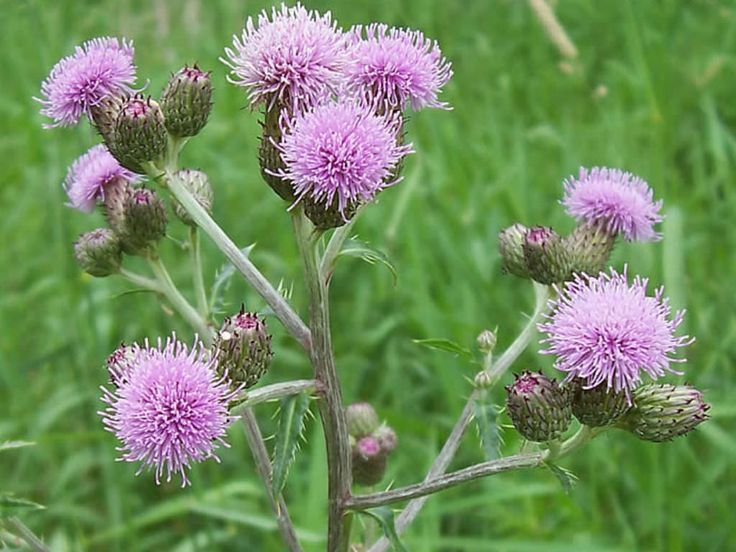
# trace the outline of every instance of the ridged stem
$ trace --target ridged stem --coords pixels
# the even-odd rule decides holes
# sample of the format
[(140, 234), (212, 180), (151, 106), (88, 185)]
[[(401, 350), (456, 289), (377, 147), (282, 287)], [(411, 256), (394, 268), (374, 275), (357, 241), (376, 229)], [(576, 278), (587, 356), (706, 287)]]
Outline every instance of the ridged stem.
[(191, 260), (193, 273), (193, 281), (196, 297), (197, 308), (203, 318), (208, 321), (209, 319), (209, 306), (206, 293), (203, 274), (203, 269), (201, 257), (201, 249), (199, 235), (197, 227), (189, 227), (189, 236)]

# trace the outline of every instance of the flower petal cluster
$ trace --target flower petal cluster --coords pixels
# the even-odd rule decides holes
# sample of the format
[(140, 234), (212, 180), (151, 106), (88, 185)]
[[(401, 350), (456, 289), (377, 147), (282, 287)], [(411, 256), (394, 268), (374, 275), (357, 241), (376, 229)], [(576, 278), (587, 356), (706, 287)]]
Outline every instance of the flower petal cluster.
[(94, 208), (98, 199), (104, 198), (105, 190), (108, 185), (113, 185), (121, 179), (130, 183), (136, 182), (139, 177), (131, 171), (122, 167), (110, 153), (105, 146), (100, 144), (92, 147), (84, 154), (75, 160), (68, 170), (64, 184), (64, 187), (69, 199), (69, 206), (84, 212), (91, 212)]
[(655, 291), (653, 296), (647, 295), (648, 280), (636, 276), (630, 284), (625, 270), (621, 275), (612, 269), (610, 274), (602, 273), (597, 277), (586, 275), (576, 275), (574, 280), (566, 283), (563, 289), (558, 289), (559, 298), (551, 301), (552, 312), (538, 328), (547, 335), (542, 341), (548, 345), (542, 353), (556, 355), (555, 367), (568, 374), (567, 379), (582, 378), (585, 389), (603, 384), (617, 392), (623, 391), (630, 399), (630, 393), (642, 379), (642, 373), (648, 374), (653, 380), (663, 376), (668, 371), (673, 372), (669, 363), (685, 361), (673, 356), (676, 350), (691, 343), (692, 339), (687, 336), (675, 336), (675, 331), (683, 319), (684, 310), (673, 314), (661, 287)]
[(570, 177), (564, 182), (565, 194), (562, 202), (571, 216), (591, 224), (601, 224), (614, 235), (621, 234), (629, 241), (650, 241), (659, 239), (660, 235), (653, 229), (654, 225), (663, 219), (660, 213), (662, 201), (654, 201), (652, 190), (644, 180), (636, 176), (618, 169), (604, 168), (594, 168), (590, 170), (581, 168), (577, 179)]
[(345, 66), (345, 87), (348, 93), (369, 103), (403, 109), (408, 102), (414, 111), (427, 107), (449, 109), (448, 103), (438, 101), (438, 94), (452, 76), (451, 64), (444, 58), (436, 41), (428, 39), (419, 31), (407, 29), (391, 28), (384, 24), (372, 24), (367, 26), (355, 26), (350, 33), (350, 46), (348, 50), (348, 60)]
[(251, 106), (265, 104), (270, 108), (277, 102), (287, 106), (294, 112), (315, 105), (336, 91), (340, 82), (345, 56), (345, 40), (343, 32), (338, 29), (329, 12), (323, 15), (297, 4), (294, 8), (283, 5), (279, 9), (273, 8), (270, 17), (265, 10), (259, 15), (257, 23), (249, 17), (241, 36), (233, 38), (233, 47), (224, 49), (228, 59), (220, 58), (231, 70), (230, 82), (247, 89)]
[(215, 372), (214, 361), (201, 344), (197, 343), (190, 349), (173, 336), (164, 343), (160, 340), (156, 347), (133, 345), (127, 354), (124, 370), (113, 373), (114, 390), (103, 388), (102, 400), (109, 406), (100, 414), (107, 429), (115, 434), (122, 443), (122, 460), (142, 463), (140, 473), (146, 466), (154, 469), (157, 485), (165, 472), (167, 482), (177, 473), (182, 476), (182, 487), (189, 483), (185, 470), (192, 464), (213, 457), (219, 445), (228, 446), (224, 439), (226, 428), (234, 419), (228, 412), (228, 403), (240, 390), (232, 390), (227, 379), (218, 377)]
[(88, 114), (90, 107), (95, 105), (106, 96), (131, 92), (136, 78), (136, 68), (133, 61), (134, 51), (132, 42), (110, 37), (94, 38), (75, 48), (75, 53), (62, 59), (52, 68), (49, 75), (42, 84), (42, 98), (36, 98), (43, 106), (41, 113), (54, 121), (45, 127), (70, 126), (78, 123), (82, 116)]
[(299, 198), (308, 197), (328, 208), (336, 197), (341, 214), (353, 202), (370, 201), (378, 191), (394, 183), (391, 179), (392, 170), (404, 156), (413, 151), (411, 145), (400, 145), (396, 142), (402, 119), (397, 116), (384, 117), (376, 114), (368, 107), (354, 101), (344, 100), (336, 102), (330, 102), (298, 115), (284, 125), (282, 142), (279, 147), (286, 168), (276, 174), (292, 183), (295, 195)]

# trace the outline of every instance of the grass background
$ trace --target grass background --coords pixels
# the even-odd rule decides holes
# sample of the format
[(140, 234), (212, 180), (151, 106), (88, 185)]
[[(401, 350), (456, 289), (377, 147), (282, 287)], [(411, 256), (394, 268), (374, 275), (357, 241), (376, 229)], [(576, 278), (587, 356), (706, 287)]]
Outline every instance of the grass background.
[[(562, 179), (582, 165), (620, 166), (645, 177), (665, 203), (664, 241), (653, 244), (619, 246), (612, 261), (665, 286), (675, 306), (688, 308), (687, 330), (699, 339), (689, 351), (685, 379), (706, 390), (714, 418), (689, 438), (657, 446), (621, 433), (606, 435), (563, 463), (581, 478), (572, 495), (564, 495), (552, 475), (541, 470), (497, 476), (433, 497), (405, 539), (411, 550), (724, 550), (736, 548), (733, 506), (736, 496), (736, 422), (734, 251), (736, 247), (735, 127), (736, 11), (732, 2), (700, 0), (567, 0), (557, 3), (557, 13), (580, 51), (578, 73), (561, 71), (560, 58), (523, 0), (308, 1), (309, 7), (332, 11), (343, 26), (378, 20), (418, 28), (439, 41), (456, 72), (444, 95), (455, 111), (426, 111), (413, 116), (408, 130), (417, 152), (406, 165), (406, 179), (365, 212), (356, 229), (361, 238), (388, 252), (400, 273), (396, 286), (387, 271), (352, 260), (341, 261), (332, 289), (334, 343), (347, 401), (371, 400), (399, 434), (402, 448), (392, 457), (388, 479), (404, 485), (421, 479), (461, 409), (476, 366), (447, 354), (417, 347), (413, 338), (447, 337), (470, 347), (481, 328), (498, 326), (501, 349), (513, 339), (532, 303), (529, 284), (500, 274), (495, 238), (497, 230), (515, 221), (549, 224), (564, 232), (573, 226), (558, 204)], [(48, 509), (26, 516), (26, 522), (57, 550), (278, 550), (282, 549), (241, 433), (235, 426), (220, 465), (210, 461), (193, 469), (191, 488), (154, 484), (149, 473), (134, 478), (135, 466), (115, 462), (115, 442), (98, 421), (99, 387), (106, 379), (101, 363), (118, 342), (190, 331), (144, 294), (122, 295), (127, 285), (115, 279), (94, 280), (81, 274), (71, 257), (71, 243), (79, 233), (102, 224), (102, 215), (84, 216), (65, 207), (61, 182), (69, 163), (97, 140), (89, 128), (45, 130), (32, 97), (54, 62), (83, 40), (100, 35), (124, 35), (135, 40), (140, 77), (155, 94), (172, 70), (194, 60), (213, 72), (217, 100), (208, 128), (185, 149), (183, 164), (207, 170), (216, 189), (215, 217), (242, 246), (257, 242), (252, 258), (271, 279), (294, 285), (294, 303), (304, 309), (303, 286), (285, 207), (257, 177), (257, 115), (244, 109), (244, 94), (225, 82), (225, 67), (216, 60), (246, 17), (257, 13), (266, 2), (0, 0), (0, 214), (0, 439), (30, 439), (37, 446), (0, 455), (0, 487), (43, 503)], [(319, 424), (313, 421), (286, 488), (291, 511), (310, 551), (323, 548), (325, 485), (324, 453)], [(267, 382), (310, 375), (303, 355), (272, 319), (277, 354)], [(176, 280), (190, 293), (185, 257), (170, 243), (165, 250)], [(237, 278), (226, 295), (233, 309), (244, 300), (252, 309), (264, 306)], [(471, 432), (455, 462), (457, 467), (482, 459), (480, 448)], [(549, 367), (549, 360), (528, 352), (514, 369)], [(223, 263), (220, 254), (205, 241), (205, 263), (210, 275)], [(273, 431), (272, 406), (258, 409), (265, 431)], [(518, 445), (509, 435), (508, 453)]]

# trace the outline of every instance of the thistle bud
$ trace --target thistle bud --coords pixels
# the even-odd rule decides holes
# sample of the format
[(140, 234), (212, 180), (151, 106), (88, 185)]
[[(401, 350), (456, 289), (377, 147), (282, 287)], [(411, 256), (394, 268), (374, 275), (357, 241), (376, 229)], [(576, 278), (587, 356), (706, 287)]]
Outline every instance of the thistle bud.
[(210, 78), (210, 72), (201, 71), (196, 64), (192, 67), (186, 66), (172, 76), (163, 91), (160, 100), (161, 109), (163, 113), (166, 127), (171, 135), (179, 137), (188, 137), (195, 136), (206, 125), (211, 109), (212, 86)]
[(593, 388), (585, 389), (583, 380), (576, 378), (570, 383), (570, 390), (572, 397), (572, 413), (582, 424), (592, 427), (600, 427), (610, 425), (619, 420), (629, 409), (628, 400), (624, 392), (616, 392), (604, 382)]
[(347, 422), (348, 434), (358, 438), (364, 437), (371, 434), (379, 428), (380, 422), (377, 414), (374, 408), (369, 404), (365, 402), (359, 402), (347, 406), (345, 414)]
[(377, 438), (371, 436), (367, 436), (358, 440), (352, 450), (352, 473), (354, 482), (361, 485), (369, 486), (379, 483), (385, 474), (387, 462), (387, 454), (383, 452)]
[(281, 116), (281, 105), (277, 102), (265, 111), (264, 120), (261, 124), (262, 128), (262, 135), (260, 139), (259, 154), (259, 161), (262, 178), (281, 198), (290, 203), (295, 201), (292, 185), (287, 181), (276, 175), (286, 168), (277, 145), (281, 142), (282, 134), (279, 120)]
[(502, 261), (502, 268), (504, 272), (513, 274), (522, 278), (529, 278), (529, 273), (524, 255), (523, 246), (524, 240), (527, 230), (525, 226), (519, 223), (515, 224), (501, 231), (498, 236), (498, 246)]
[(570, 275), (570, 264), (569, 255), (561, 237), (551, 228), (538, 226), (530, 229), (526, 232), (522, 246), (527, 268), (532, 279), (540, 283), (548, 285), (565, 281)]
[(126, 253), (137, 255), (143, 255), (156, 246), (161, 239), (166, 235), (167, 217), (163, 201), (151, 190), (142, 188), (130, 191), (126, 197), (122, 220), (118, 232), (123, 248)]
[(589, 224), (585, 223), (580, 225), (568, 236), (564, 240), (564, 244), (569, 254), (571, 271), (595, 276), (607, 268), (607, 264), (615, 243), (616, 235), (612, 233), (602, 224)]
[(636, 435), (643, 440), (658, 442), (669, 440), (688, 433), (709, 417), (708, 412), (710, 405), (704, 402), (702, 392), (688, 385), (654, 384), (648, 384), (635, 389), (632, 394), (633, 406), (622, 420), (620, 426)]
[(493, 381), (489, 372), (485, 370), (480, 370), (475, 376), (473, 382), (474, 386), (478, 389), (489, 389), (492, 385)]
[[(202, 171), (187, 169), (183, 169), (176, 172), (175, 176), (192, 195), (205, 211), (211, 214), (213, 199), (213, 191), (206, 174)], [(196, 226), (196, 224), (187, 211), (176, 201), (173, 208), (175, 215), (185, 224), (192, 226)]]
[(398, 444), (398, 439), (394, 430), (390, 427), (384, 424), (373, 432), (373, 436), (377, 440), (381, 450), (386, 454), (393, 452), (396, 448)]
[(213, 348), (217, 356), (217, 373), (221, 376), (226, 376), (236, 385), (242, 385), (246, 388), (252, 387), (264, 375), (268, 368), (272, 357), (271, 336), (268, 332), (265, 320), (259, 318), (257, 314), (246, 312), (244, 306), (239, 313), (225, 319), (221, 328), (216, 335)]
[(74, 255), (81, 268), (87, 273), (95, 277), (105, 277), (118, 272), (122, 262), (122, 253), (120, 241), (112, 230), (105, 228), (99, 228), (82, 234), (74, 244)]
[(118, 386), (127, 379), (130, 370), (136, 357), (136, 351), (132, 346), (121, 343), (119, 347), (109, 355), (106, 361), (106, 366), (111, 383)]
[(115, 156), (122, 166), (139, 173), (145, 173), (144, 164), (151, 162), (156, 162), (163, 158), (166, 152), (168, 139), (162, 112), (159, 104), (150, 98), (145, 98), (139, 94), (134, 97), (128, 98), (122, 106), (116, 120), (110, 143), (108, 145), (110, 152)]
[(507, 409), (513, 425), (522, 436), (531, 441), (544, 442), (558, 438), (569, 426), (572, 414), (568, 390), (559, 386), (557, 381), (548, 377), (541, 373), (526, 371), (520, 375), (516, 375), (514, 383), (506, 387), (507, 395)]
[(497, 334), (493, 331), (487, 330), (483, 330), (478, 336), (476, 340), (479, 351), (484, 354), (488, 354), (492, 353), (496, 345), (497, 339)]

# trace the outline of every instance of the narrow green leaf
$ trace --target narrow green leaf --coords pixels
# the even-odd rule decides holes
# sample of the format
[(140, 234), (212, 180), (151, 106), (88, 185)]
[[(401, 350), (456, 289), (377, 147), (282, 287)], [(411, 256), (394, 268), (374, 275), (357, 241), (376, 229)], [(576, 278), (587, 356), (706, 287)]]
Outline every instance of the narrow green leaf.
[(431, 349), (442, 351), (469, 357), (471, 356), (471, 351), (468, 349), (463, 347), (457, 343), (445, 338), (430, 338), (426, 339), (414, 339), (413, 342)]
[(501, 438), (497, 421), (497, 409), (495, 405), (486, 403), (477, 400), (472, 403), (473, 411), (473, 416), (481, 446), (486, 460), (492, 460), (498, 458), (500, 455)]
[(578, 480), (577, 476), (572, 472), (555, 464), (549, 462), (544, 464), (557, 478), (562, 486), (565, 494), (569, 494)]
[(374, 509), (360, 511), (359, 513), (366, 515), (377, 521), (384, 535), (389, 541), (392, 547), (395, 552), (408, 552), (406, 548), (400, 540), (395, 525), (394, 514), (390, 507), (386, 506), (382, 506)]
[(22, 447), (34, 446), (36, 443), (32, 442), (17, 440), (19, 441), (10, 441), (0, 442), (0, 452), (11, 449), (24, 448)]
[(278, 426), (274, 444), (272, 468), (272, 489), (275, 496), (279, 495), (283, 489), (287, 478), (289, 469), (295, 457), (304, 428), (305, 417), (308, 411), (310, 397), (306, 392), (282, 398), (280, 408)]
[(0, 517), (15, 515), (22, 511), (42, 510), (46, 508), (42, 505), (26, 499), (20, 498), (8, 493), (2, 493), (0, 496)]
[(374, 264), (379, 263), (384, 265), (392, 274), (394, 285), (395, 285), (398, 277), (397, 270), (386, 254), (380, 251), (375, 249), (368, 244), (356, 238), (350, 238), (345, 241), (341, 250), (338, 255), (338, 257), (342, 255), (359, 258), (370, 264)]

